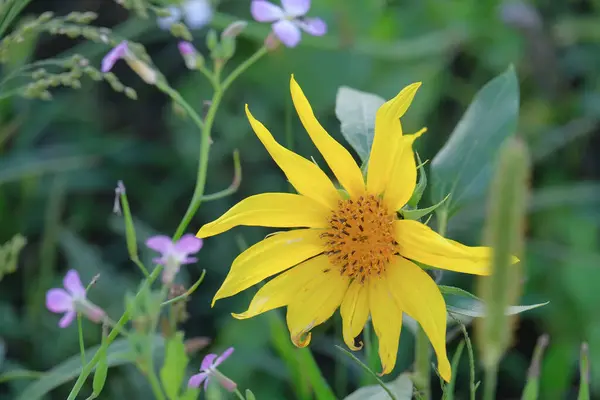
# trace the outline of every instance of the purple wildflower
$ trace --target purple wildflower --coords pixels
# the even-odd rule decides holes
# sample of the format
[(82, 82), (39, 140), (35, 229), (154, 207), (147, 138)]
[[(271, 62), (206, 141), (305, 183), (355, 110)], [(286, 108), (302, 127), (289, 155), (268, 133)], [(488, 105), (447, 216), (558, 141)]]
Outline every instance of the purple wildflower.
[(105, 73), (109, 72), (114, 66), (118, 60), (122, 59), (126, 61), (130, 68), (135, 72), (148, 84), (155, 84), (157, 79), (157, 73), (152, 68), (142, 61), (137, 58), (130, 49), (127, 41), (123, 41), (110, 51), (102, 60), (101, 71)]
[(272, 22), (273, 33), (288, 47), (295, 47), (299, 42), (301, 38), (301, 29), (312, 36), (323, 36), (327, 31), (327, 25), (321, 18), (304, 18), (305, 14), (310, 10), (311, 0), (281, 0), (282, 8), (264, 0), (253, 0), (251, 4), (251, 13), (254, 19), (259, 22)]
[(86, 298), (86, 290), (83, 286), (76, 270), (69, 270), (63, 280), (63, 285), (65, 289), (59, 288), (53, 288), (48, 291), (46, 295), (46, 306), (51, 312), (58, 313), (65, 313), (59, 322), (59, 327), (64, 328), (71, 324), (78, 311), (94, 322), (99, 322), (105, 317), (105, 313), (102, 309), (90, 302)]
[(232, 392), (236, 389), (237, 384), (215, 369), (228, 358), (233, 353), (234, 348), (230, 346), (222, 355), (218, 356), (215, 354), (208, 354), (203, 359), (199, 373), (192, 376), (188, 382), (188, 387), (193, 387), (198, 388), (204, 381), (204, 389), (207, 390), (210, 379), (213, 377), (226, 389)]
[(198, 252), (202, 247), (203, 243), (202, 239), (197, 238), (191, 234), (186, 234), (174, 243), (169, 236), (157, 235), (149, 238), (146, 242), (146, 246), (160, 253), (160, 257), (154, 259), (153, 262), (166, 266), (163, 275), (163, 283), (171, 283), (179, 270), (180, 265), (197, 262), (197, 258), (188, 256)]
[(182, 41), (178, 43), (178, 47), (180, 54), (181, 54), (188, 69), (195, 69), (198, 65), (198, 58), (199, 54), (191, 42)]

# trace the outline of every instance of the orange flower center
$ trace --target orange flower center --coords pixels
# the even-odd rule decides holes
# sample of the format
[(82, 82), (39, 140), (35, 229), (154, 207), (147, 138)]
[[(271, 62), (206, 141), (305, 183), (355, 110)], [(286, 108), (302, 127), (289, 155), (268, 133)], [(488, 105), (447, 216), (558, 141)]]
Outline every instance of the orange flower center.
[(321, 236), (325, 241), (326, 249), (325, 253), (332, 264), (339, 267), (341, 274), (363, 281), (369, 276), (382, 274), (397, 249), (393, 233), (392, 223), (395, 218), (395, 214), (389, 212), (380, 198), (372, 195), (365, 195), (357, 199), (339, 200), (338, 209), (333, 211), (329, 220), (330, 226)]

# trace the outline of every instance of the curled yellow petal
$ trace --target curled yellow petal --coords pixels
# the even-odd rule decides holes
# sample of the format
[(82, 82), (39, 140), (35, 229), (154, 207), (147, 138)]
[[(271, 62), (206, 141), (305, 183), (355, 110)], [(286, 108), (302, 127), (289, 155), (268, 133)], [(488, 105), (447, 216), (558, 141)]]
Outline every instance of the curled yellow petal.
[(323, 241), (319, 236), (322, 231), (311, 229), (298, 229), (285, 232), (277, 233), (261, 241), (244, 251), (234, 260), (229, 273), (214, 298), (212, 304), (217, 300), (232, 296), (269, 277), (279, 273), (295, 265), (323, 252)]
[(343, 326), (343, 337), (346, 344), (349, 348), (356, 351), (362, 349), (362, 341), (359, 347), (355, 346), (355, 339), (363, 329), (369, 314), (369, 307), (368, 286), (356, 279), (350, 284), (341, 304), (340, 310)]
[[(350, 279), (339, 274), (338, 270), (329, 267), (322, 270), (309, 284), (305, 284), (294, 296), (288, 305), (286, 319), (292, 342), (298, 347), (304, 347), (308, 345), (311, 339), (310, 330), (314, 327), (321, 324), (330, 318), (341, 303), (347, 290)], [(322, 256), (327, 261), (326, 256)]]
[(402, 134), (400, 119), (408, 109), (421, 83), (417, 82), (407, 86), (395, 97), (382, 105), (378, 110), (376, 115), (374, 139), (372, 146), (368, 165), (367, 184), (368, 192), (378, 194), (383, 193), (390, 178), (390, 173), (398, 144)]
[(434, 231), (429, 227), (417, 221), (409, 220), (394, 221), (395, 227), (395, 236), (398, 243), (400, 255), (409, 259), (437, 268), (478, 275), (487, 275), (491, 274), (490, 263), (491, 248), (487, 247), (470, 247), (445, 238)]
[(378, 338), (379, 346), (378, 350), (382, 366), (382, 372), (378, 375), (384, 375), (393, 371), (396, 361), (401, 330), (402, 324), (402, 310), (399, 308), (392, 292), (392, 287), (385, 276), (379, 277), (376, 276), (369, 279), (369, 306), (372, 319), (373, 327)]
[(219, 234), (239, 225), (274, 227), (297, 227), (324, 228), (328, 226), (327, 220), (330, 211), (319, 203), (304, 196), (286, 193), (263, 193), (246, 198), (235, 205), (218, 219), (203, 226), (195, 236), (203, 238)]
[(314, 163), (287, 149), (276, 142), (272, 135), (264, 125), (253, 117), (246, 104), (246, 115), (254, 131), (265, 147), (273, 159), (280, 167), (290, 182), (298, 192), (330, 208), (334, 208), (339, 200), (339, 195), (334, 185), (323, 171)]
[(239, 314), (231, 314), (238, 319), (245, 319), (250, 318), (270, 310), (290, 304), (298, 295), (301, 291), (316, 285), (324, 275), (323, 270), (329, 268), (328, 260), (326, 256), (317, 256), (300, 264), (267, 282), (255, 295), (250, 304), (247, 311)]
[(294, 105), (302, 123), (312, 140), (341, 184), (352, 197), (357, 197), (364, 193), (364, 180), (360, 169), (349, 152), (339, 143), (329, 135), (316, 118), (314, 114), (311, 106), (300, 87), (292, 74), (290, 82), (290, 88)]
[(428, 274), (412, 262), (401, 257), (396, 257), (395, 262), (391, 264), (386, 272), (388, 283), (393, 289), (394, 296), (400, 308), (419, 323), (431, 342), (437, 357), (439, 375), (448, 383), (451, 377), (451, 369), (446, 350), (446, 323), (447, 316), (445, 302), (436, 284)]
[(415, 134), (403, 136), (399, 143), (391, 172), (390, 179), (385, 190), (384, 199), (390, 210), (397, 210), (403, 207), (410, 199), (415, 189), (417, 180), (417, 172), (414, 152), (412, 147), (415, 140), (425, 132), (427, 128), (423, 128)]

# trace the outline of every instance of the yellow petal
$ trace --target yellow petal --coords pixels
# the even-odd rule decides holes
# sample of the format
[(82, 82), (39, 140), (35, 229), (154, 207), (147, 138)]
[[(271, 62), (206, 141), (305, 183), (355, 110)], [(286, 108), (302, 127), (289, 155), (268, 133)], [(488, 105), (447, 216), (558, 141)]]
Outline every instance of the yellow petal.
[(246, 114), (254, 131), (265, 147), (273, 159), (280, 167), (290, 182), (299, 193), (311, 198), (330, 208), (335, 208), (339, 199), (339, 195), (334, 185), (323, 171), (314, 163), (289, 150), (277, 143), (266, 127), (259, 121), (254, 118), (246, 105)]
[(378, 194), (383, 192), (390, 177), (390, 172), (398, 143), (402, 135), (402, 128), (399, 120), (407, 110), (411, 103), (421, 83), (417, 82), (407, 86), (394, 98), (383, 104), (378, 110), (376, 115), (374, 139), (372, 146), (368, 165), (367, 184), (368, 192)]
[(389, 285), (394, 289), (394, 296), (400, 308), (419, 323), (431, 342), (437, 357), (439, 374), (448, 383), (451, 376), (451, 369), (446, 350), (446, 309), (445, 302), (436, 284), (428, 274), (412, 262), (401, 257), (396, 257), (395, 262), (389, 266), (386, 272)]
[(363, 283), (355, 279), (350, 285), (342, 301), (340, 309), (343, 325), (343, 337), (346, 344), (351, 350), (360, 350), (362, 347), (362, 342), (358, 347), (354, 345), (355, 339), (363, 329), (369, 314), (369, 306), (368, 287)]
[(299, 227), (324, 228), (328, 226), (327, 220), (330, 212), (327, 208), (307, 197), (295, 194), (283, 193), (265, 193), (251, 196), (237, 203), (218, 219), (203, 226), (195, 236), (203, 238), (219, 234), (238, 225), (276, 227)]
[(287, 305), (297, 297), (298, 293), (306, 287), (311, 287), (318, 283), (323, 276), (327, 276), (322, 271), (329, 269), (329, 263), (326, 256), (317, 256), (285, 272), (266, 283), (256, 294), (252, 300), (247, 311), (240, 314), (231, 314), (238, 319), (247, 319), (273, 309)]
[(212, 304), (217, 300), (234, 295), (273, 275), (277, 274), (295, 265), (323, 252), (323, 241), (319, 236), (322, 231), (310, 229), (298, 229), (286, 232), (278, 233), (263, 240), (241, 253), (233, 262), (231, 269), (224, 282), (214, 297)]
[(371, 314), (373, 326), (379, 342), (379, 354), (382, 366), (382, 371), (379, 375), (384, 375), (393, 371), (396, 361), (401, 330), (402, 322), (402, 311), (398, 306), (391, 289), (393, 286), (389, 285), (385, 277), (371, 277), (369, 280), (369, 306)]
[(415, 189), (417, 180), (417, 172), (414, 152), (412, 147), (415, 140), (425, 132), (427, 128), (423, 128), (415, 134), (403, 136), (399, 144), (388, 184), (385, 190), (384, 200), (388, 206), (390, 210), (397, 210), (404, 206), (411, 197)]
[(437, 268), (478, 275), (487, 275), (491, 274), (490, 265), (490, 247), (469, 247), (443, 237), (424, 224), (413, 220), (399, 220), (394, 222), (395, 227), (395, 238), (398, 243), (400, 255), (409, 259)]
[[(311, 337), (310, 330), (314, 327), (321, 324), (330, 318), (341, 303), (347, 290), (350, 280), (348, 277), (340, 275), (339, 270), (328, 267), (320, 272), (317, 277), (308, 284), (305, 284), (301, 290), (297, 292), (291, 301), (288, 305), (286, 319), (292, 342), (298, 347), (305, 347), (310, 343)], [(329, 262), (325, 255), (320, 257), (325, 257), (326, 262)]]
[(316, 118), (309, 102), (292, 74), (290, 85), (291, 92), (294, 105), (302, 123), (314, 143), (341, 184), (352, 197), (358, 197), (364, 193), (364, 182), (361, 170), (354, 160), (350, 153), (339, 143), (329, 135)]

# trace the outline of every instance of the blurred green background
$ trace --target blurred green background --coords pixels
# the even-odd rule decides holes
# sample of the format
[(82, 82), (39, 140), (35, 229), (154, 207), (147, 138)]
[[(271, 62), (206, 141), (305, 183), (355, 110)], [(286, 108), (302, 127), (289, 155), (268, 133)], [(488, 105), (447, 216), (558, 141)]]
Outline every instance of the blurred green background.
[[(242, 110), (246, 102), (277, 139), (307, 157), (319, 157), (293, 110), (289, 93), (289, 74), (294, 73), (323, 125), (339, 140), (339, 124), (334, 113), (336, 91), (342, 84), (389, 98), (410, 82), (424, 82), (404, 121), (405, 131), (430, 128), (416, 145), (422, 159), (431, 159), (441, 147), (478, 89), (513, 63), (521, 84), (521, 110), (518, 134), (528, 142), (534, 163), (524, 264), (526, 275), (522, 305), (550, 300), (548, 306), (520, 315), (513, 346), (500, 367), (498, 399), (519, 399), (536, 339), (544, 332), (552, 339), (542, 365), (542, 399), (575, 398), (578, 381), (577, 366), (580, 342), (590, 342), (593, 391), (600, 396), (600, 292), (600, 180), (598, 121), (600, 113), (600, 0), (508, 2), (481, 0), (388, 0), (370, 1), (314, 0), (310, 15), (325, 18), (330, 30), (324, 38), (305, 37), (297, 49), (280, 48), (266, 56), (234, 83), (218, 113), (213, 134), (207, 193), (227, 188), (233, 177), (232, 151), (240, 149), (243, 171), (242, 185), (234, 196), (203, 204), (190, 229), (192, 233), (246, 196), (262, 192), (287, 190), (289, 185), (252, 132)], [(184, 213), (193, 190), (200, 132), (174, 108), (166, 96), (145, 84), (121, 62), (114, 71), (124, 83), (138, 90), (137, 102), (111, 90), (107, 84), (87, 81), (81, 90), (56, 90), (52, 102), (13, 99), (0, 101), (0, 243), (20, 233), (28, 239), (16, 273), (5, 276), (0, 283), (0, 374), (15, 369), (45, 371), (78, 353), (77, 328), (58, 329), (58, 317), (44, 309), (44, 291), (59, 284), (67, 268), (76, 268), (86, 282), (99, 272), (100, 278), (89, 296), (116, 320), (122, 312), (125, 290), (134, 290), (141, 278), (137, 267), (128, 260), (122, 220), (112, 213), (114, 187), (120, 178), (126, 186), (141, 244), (150, 234), (172, 234)], [(206, 240), (197, 264), (184, 268), (179, 279), (188, 286), (206, 269), (206, 279), (188, 304), (189, 319), (183, 324), (187, 337), (209, 337), (214, 352), (233, 345), (237, 350), (222, 370), (242, 387), (250, 387), (259, 399), (293, 398), (289, 374), (273, 347), (265, 315), (246, 321), (234, 320), (229, 313), (244, 310), (255, 288), (210, 307), (210, 301), (243, 243), (253, 244), (270, 231), (259, 228), (240, 228)], [(157, 27), (155, 18), (139, 19), (108, 0), (34, 0), (24, 15), (50, 10), (62, 15), (72, 11), (93, 11), (99, 14), (98, 24), (115, 28), (115, 33), (144, 44), (156, 65), (197, 111), (211, 95), (209, 83), (198, 73), (188, 72), (179, 56), (176, 39)], [(332, 346), (342, 343), (337, 317), (315, 330), (311, 350), (339, 398), (356, 389), (363, 372)], [(98, 65), (108, 46), (43, 35), (31, 54), (33, 60), (78, 51)], [(131, 366), (109, 371), (109, 379), (101, 398), (150, 398), (145, 379)], [(480, 242), (485, 203), (462, 211), (450, 220), (448, 236), (473, 244)], [(251, 20), (248, 0), (221, 0), (210, 26), (220, 31), (235, 19)], [(244, 60), (260, 46), (270, 27), (254, 23), (241, 35), (232, 66)], [(413, 335), (405, 328), (395, 373), (409, 369), (412, 359)], [(12, 399), (32, 381), (24, 379), (0, 383), (0, 399)], [(464, 357), (458, 372), (457, 399), (465, 399), (468, 393), (468, 363)], [(472, 290), (472, 277), (446, 273), (443, 282)], [(99, 343), (99, 327), (84, 323), (86, 345)], [(193, 31), (197, 48), (204, 52), (207, 27)], [(69, 384), (55, 391), (47, 399), (65, 399)], [(145, 262), (153, 255), (142, 249)], [(199, 366), (204, 350), (194, 358)]]

